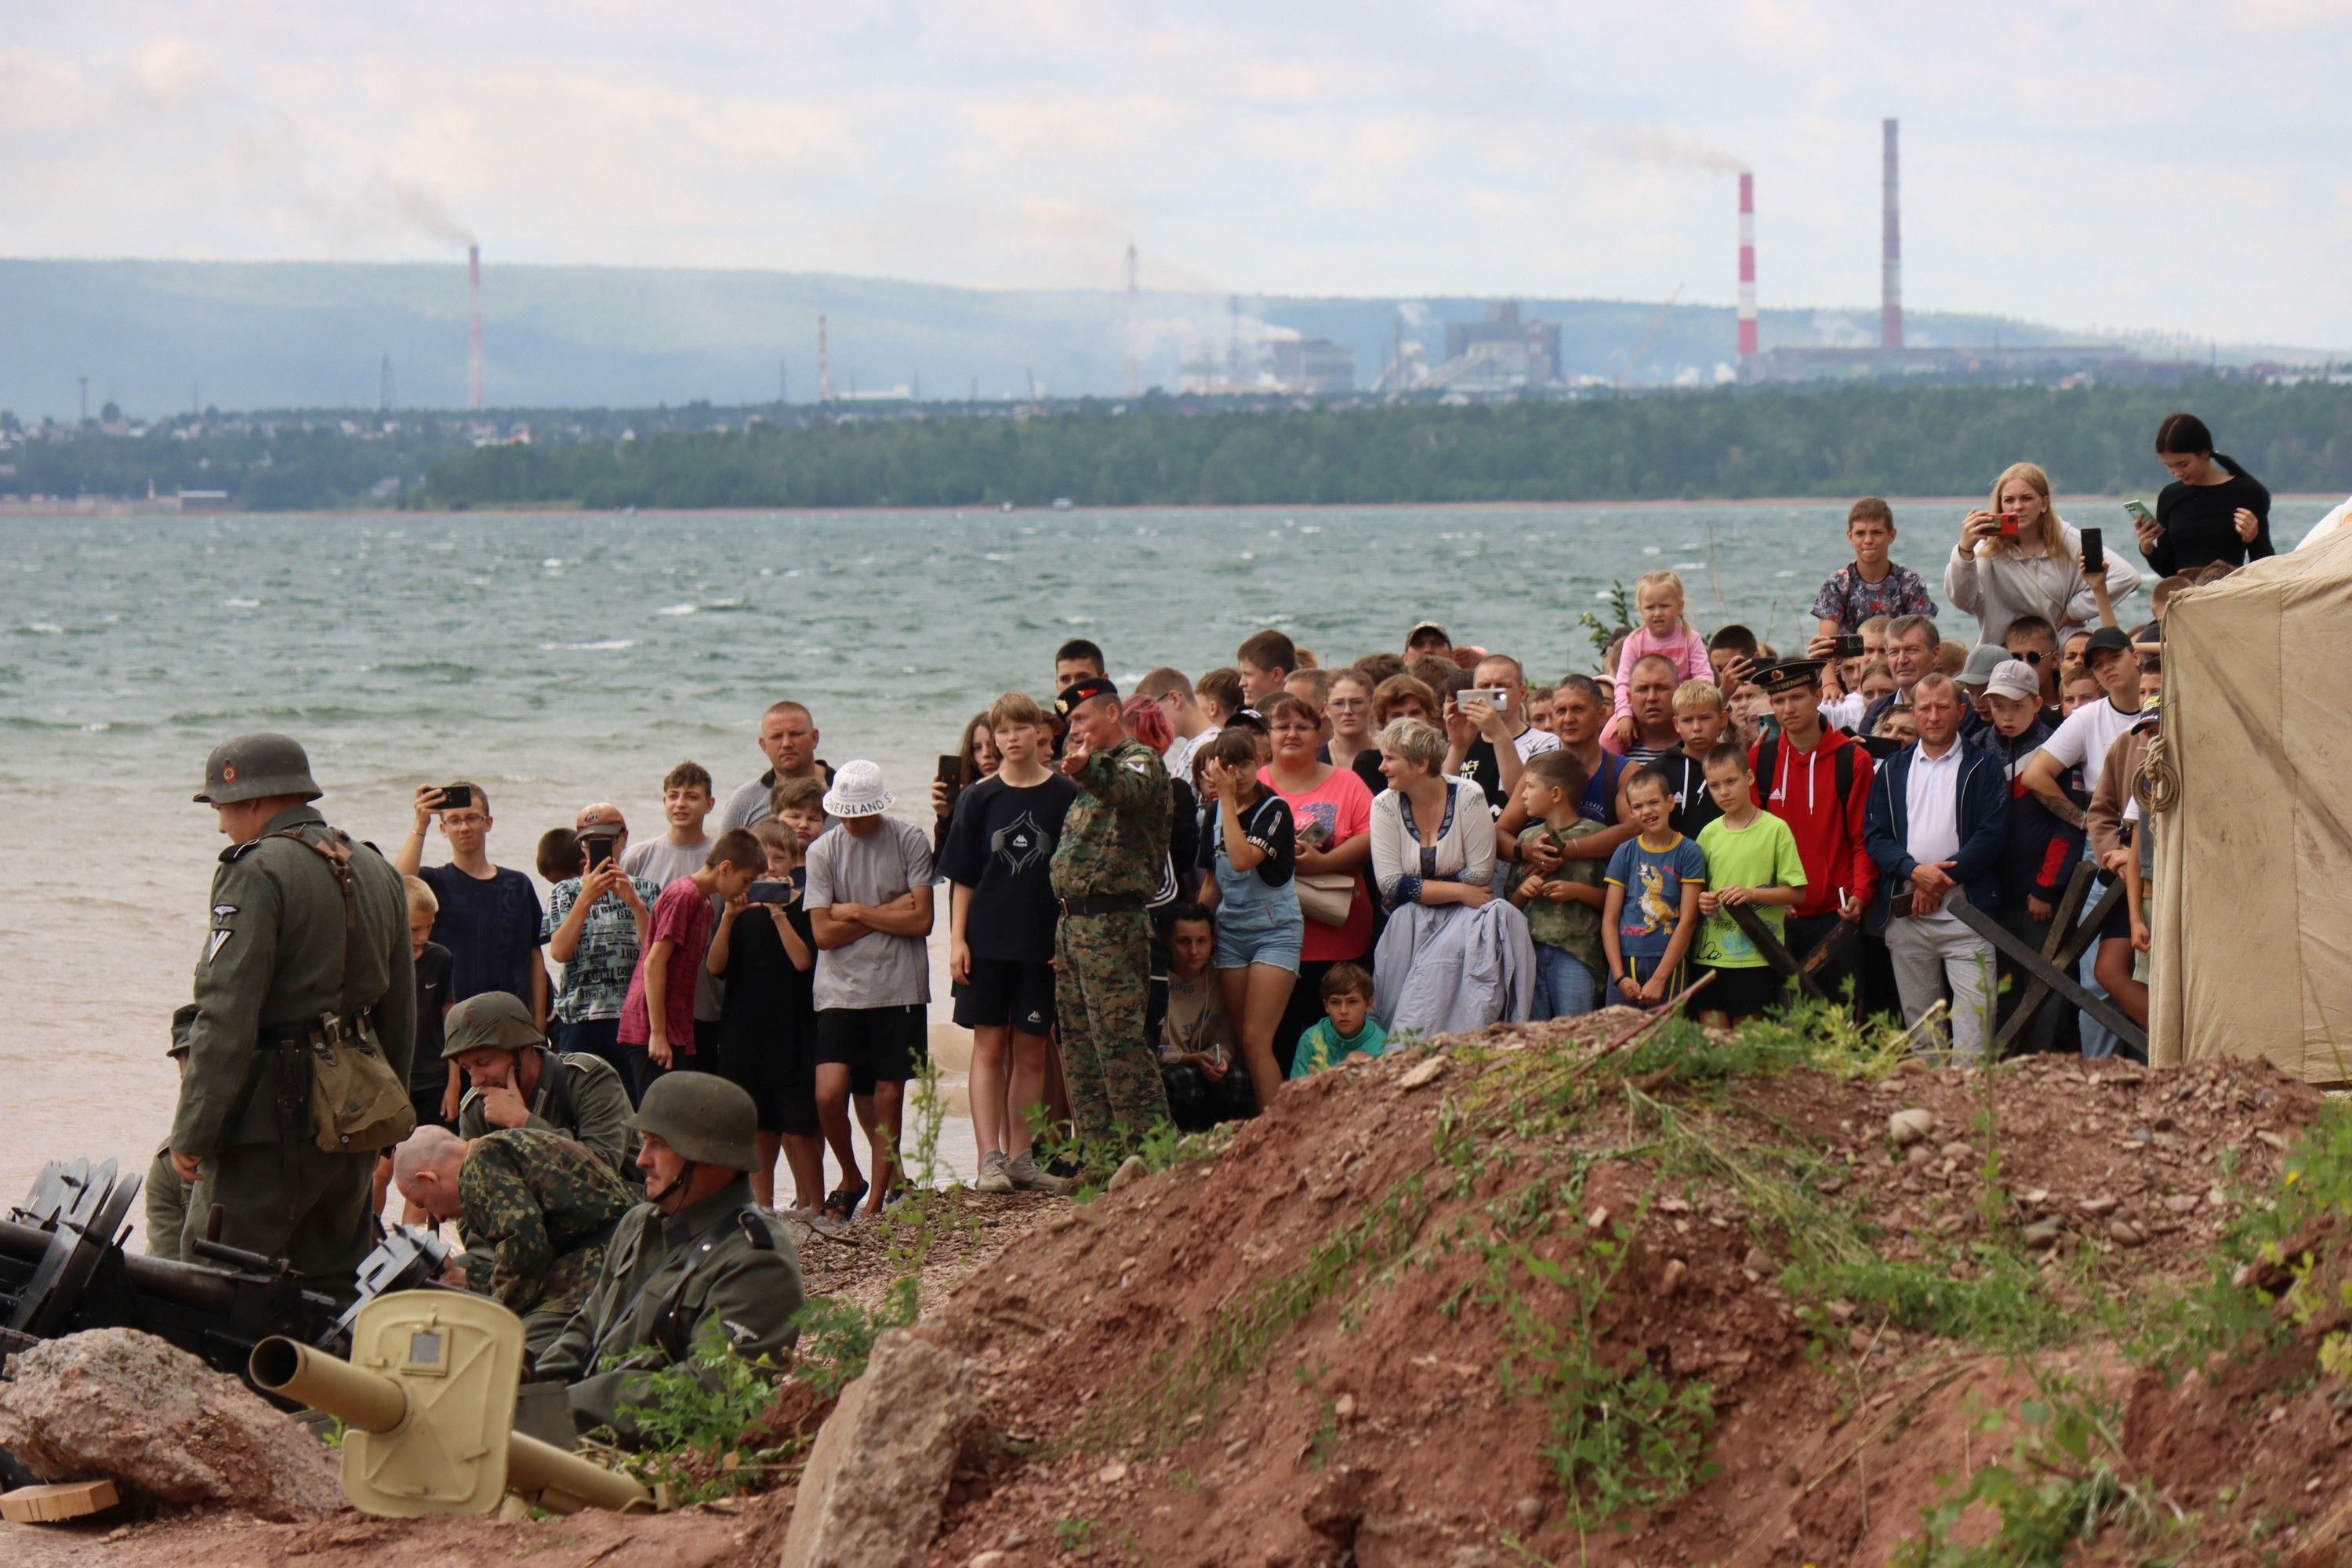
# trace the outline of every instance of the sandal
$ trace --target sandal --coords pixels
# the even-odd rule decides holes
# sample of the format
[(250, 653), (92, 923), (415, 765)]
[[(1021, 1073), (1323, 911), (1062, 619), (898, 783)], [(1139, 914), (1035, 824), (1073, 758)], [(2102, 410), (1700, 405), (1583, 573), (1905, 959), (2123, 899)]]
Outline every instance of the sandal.
[(844, 1186), (829, 1194), (824, 1201), (822, 1213), (824, 1216), (846, 1222), (854, 1219), (859, 1204), (868, 1191), (868, 1184), (861, 1183), (854, 1188)]

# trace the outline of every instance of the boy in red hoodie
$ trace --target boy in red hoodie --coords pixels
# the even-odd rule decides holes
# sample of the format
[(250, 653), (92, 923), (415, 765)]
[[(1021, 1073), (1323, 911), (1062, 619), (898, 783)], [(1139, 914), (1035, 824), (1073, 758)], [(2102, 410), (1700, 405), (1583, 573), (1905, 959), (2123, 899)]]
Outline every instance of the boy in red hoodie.
[[(1828, 936), (1841, 920), (1859, 924), (1875, 890), (1879, 871), (1864, 848), (1864, 813), (1874, 763), (1867, 751), (1843, 731), (1824, 727), (1820, 711), (1822, 660), (1792, 659), (1759, 667), (1748, 679), (1768, 694), (1780, 732), (1762, 739), (1748, 753), (1761, 805), (1789, 825), (1808, 878), (1803, 900), (1790, 910), (1786, 929), (1789, 950), (1801, 959)], [(1832, 996), (1856, 970), (1858, 952), (1852, 947), (1814, 976)]]

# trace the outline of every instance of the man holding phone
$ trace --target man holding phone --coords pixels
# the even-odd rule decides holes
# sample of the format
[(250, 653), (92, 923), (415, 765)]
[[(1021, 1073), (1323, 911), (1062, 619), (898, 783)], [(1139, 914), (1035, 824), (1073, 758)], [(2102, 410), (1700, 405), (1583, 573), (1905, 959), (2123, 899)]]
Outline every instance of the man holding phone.
[[(544, 1028), (549, 1016), (550, 980), (540, 952), (544, 916), (535, 885), (526, 872), (497, 867), (487, 855), (487, 837), (493, 825), (488, 795), (477, 784), (462, 781), (444, 786), (420, 785), (414, 795), (415, 823), (393, 861), (396, 870), (419, 877), (432, 888), (440, 904), (430, 939), (451, 952), (452, 966), (448, 1000), (453, 1003), (487, 992), (502, 992), (526, 998), (536, 1026)], [(422, 858), (428, 825), (436, 814), (451, 853), (448, 864), (425, 868)]]
[(1560, 746), (1558, 735), (1533, 728), (1524, 717), (1526, 681), (1519, 661), (1505, 654), (1489, 654), (1475, 666), (1472, 688), (1446, 700), (1444, 720), (1449, 748), (1443, 771), (1477, 783), (1486, 793), (1492, 809), (1498, 813), (1510, 805), (1527, 759)]
[(629, 1079), (627, 1060), (616, 1039), (628, 986), (661, 889), (652, 879), (624, 874), (621, 858), (629, 839), (623, 812), (610, 802), (583, 806), (574, 820), (582, 851), (581, 873), (552, 887), (541, 928), (550, 957), (563, 967), (553, 1005), (552, 1043), (560, 1053), (585, 1052), (609, 1062), (625, 1084)]

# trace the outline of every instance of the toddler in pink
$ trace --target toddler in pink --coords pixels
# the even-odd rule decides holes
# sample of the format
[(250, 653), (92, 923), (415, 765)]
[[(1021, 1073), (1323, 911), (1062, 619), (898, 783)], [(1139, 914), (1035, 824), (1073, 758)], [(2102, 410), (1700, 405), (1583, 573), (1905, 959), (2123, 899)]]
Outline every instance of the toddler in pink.
[(1614, 720), (1611, 729), (1621, 748), (1630, 742), (1634, 729), (1630, 709), (1631, 675), (1635, 665), (1645, 657), (1657, 656), (1671, 659), (1684, 680), (1715, 680), (1705, 641), (1684, 618), (1685, 589), (1677, 574), (1671, 571), (1655, 571), (1644, 574), (1637, 581), (1635, 601), (1641, 623), (1625, 640), (1614, 677)]

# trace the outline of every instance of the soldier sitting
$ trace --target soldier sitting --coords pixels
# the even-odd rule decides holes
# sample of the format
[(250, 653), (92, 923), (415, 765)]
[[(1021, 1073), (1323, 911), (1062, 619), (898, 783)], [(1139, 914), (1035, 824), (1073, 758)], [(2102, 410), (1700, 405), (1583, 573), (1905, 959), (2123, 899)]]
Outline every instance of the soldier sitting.
[(616, 1071), (602, 1058), (583, 1053), (559, 1056), (548, 1049), (523, 1001), (509, 993), (479, 993), (457, 1005), (447, 1014), (443, 1057), (463, 1067), (470, 1085), (461, 1100), (457, 1117), (458, 1135), (476, 1140), (496, 1130), (525, 1127), (556, 1132), (578, 1141), (634, 1185), (628, 1096)]
[(555, 1339), (601, 1273), (607, 1243), (634, 1196), (604, 1163), (575, 1140), (535, 1128), (505, 1129), (468, 1142), (428, 1123), (398, 1147), (393, 1175), (411, 1213), (439, 1222), (457, 1220), (467, 1247), (462, 1284), (509, 1307), (524, 1320), (527, 1351), (535, 1356)]
[(692, 1072), (666, 1075), (649, 1087), (633, 1124), (643, 1138), (636, 1163), (646, 1175), (647, 1201), (626, 1212), (614, 1230), (602, 1274), (585, 1302), (536, 1363), (537, 1377), (565, 1381), (576, 1426), (583, 1433), (609, 1427), (625, 1447), (639, 1441), (631, 1407), (646, 1405), (646, 1372), (692, 1363), (697, 1352), (711, 1342), (746, 1359), (787, 1361), (798, 1333), (792, 1321), (804, 1300), (795, 1247), (784, 1221), (754, 1205), (747, 1173), (756, 1162), (757, 1109), (746, 1090), (717, 1075)]

